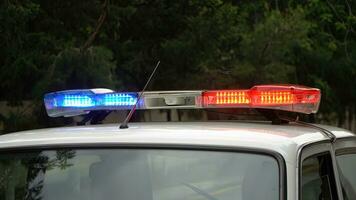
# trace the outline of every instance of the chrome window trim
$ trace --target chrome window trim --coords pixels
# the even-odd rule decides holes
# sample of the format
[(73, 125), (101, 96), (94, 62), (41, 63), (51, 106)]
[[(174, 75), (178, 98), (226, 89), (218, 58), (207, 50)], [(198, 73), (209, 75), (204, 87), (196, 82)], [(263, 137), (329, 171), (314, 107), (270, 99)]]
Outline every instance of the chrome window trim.
[(326, 153), (329, 153), (331, 157), (332, 161), (334, 175), (337, 192), (337, 194), (338, 200), (343, 200), (341, 189), (341, 185), (339, 177), (338, 171), (335, 154), (334, 146), (332, 142), (328, 139), (323, 140), (306, 144), (298, 149), (297, 162), (297, 174), (298, 172), (297, 179), (297, 198), (295, 199), (301, 200), (301, 182), (302, 162), (306, 159), (313, 156), (322, 155)]

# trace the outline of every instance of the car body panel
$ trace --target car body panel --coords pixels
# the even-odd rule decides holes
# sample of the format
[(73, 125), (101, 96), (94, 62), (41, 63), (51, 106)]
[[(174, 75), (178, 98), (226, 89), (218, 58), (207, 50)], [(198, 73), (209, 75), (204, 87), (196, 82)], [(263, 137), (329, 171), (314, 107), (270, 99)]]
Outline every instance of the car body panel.
[[(276, 152), (282, 155), (287, 162), (295, 163), (298, 149), (308, 144), (329, 139), (320, 131), (313, 128), (305, 127), (298, 125), (272, 125), (268, 123), (260, 122), (249, 123), (231, 122), (186, 122), (160, 123), (131, 123), (129, 129), (119, 129), (117, 124), (87, 126), (67, 127), (43, 129), (19, 132), (0, 136), (0, 148), (14, 148), (40, 146), (63, 145), (107, 144), (113, 144), (158, 145), (209, 146), (245, 148), (268, 150)], [(345, 130), (333, 127), (326, 127), (335, 134), (337, 138), (348, 137), (353, 137), (353, 134)]]

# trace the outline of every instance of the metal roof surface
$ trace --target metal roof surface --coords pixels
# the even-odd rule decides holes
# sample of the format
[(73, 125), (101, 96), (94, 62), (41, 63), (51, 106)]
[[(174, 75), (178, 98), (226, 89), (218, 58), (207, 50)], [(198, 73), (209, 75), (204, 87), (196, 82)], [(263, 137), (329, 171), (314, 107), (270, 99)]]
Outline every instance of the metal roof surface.
[[(104, 145), (108, 144), (113, 145), (160, 145), (209, 146), (226, 147), (249, 148), (279, 152), (288, 161), (292, 161), (295, 157), (298, 148), (309, 143), (326, 140), (328, 139), (319, 130), (294, 124), (278, 125), (272, 125), (268, 123), (258, 122), (252, 123), (230, 122), (161, 122), (146, 123), (130, 123), (130, 128), (126, 129), (119, 129), (117, 124), (86, 126), (67, 127), (33, 130), (8, 134), (0, 136), (0, 148), (10, 148), (40, 146), (63, 145)], [(327, 126), (321, 126), (335, 133), (337, 138), (355, 136), (355, 135), (343, 129)]]

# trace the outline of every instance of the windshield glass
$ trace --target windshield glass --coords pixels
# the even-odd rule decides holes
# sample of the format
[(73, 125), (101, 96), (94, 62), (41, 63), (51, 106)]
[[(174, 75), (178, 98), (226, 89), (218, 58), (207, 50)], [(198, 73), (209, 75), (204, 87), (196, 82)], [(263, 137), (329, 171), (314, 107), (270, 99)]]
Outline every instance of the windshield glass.
[(247, 153), (203, 151), (192, 150), (136, 149), (72, 149), (68, 150), (52, 150), (15, 153), (0, 153), (0, 200), (7, 200), (179, 200), (183, 199), (194, 200), (255, 200), (259, 199), (270, 200), (279, 200), (279, 169), (277, 161), (270, 156)]

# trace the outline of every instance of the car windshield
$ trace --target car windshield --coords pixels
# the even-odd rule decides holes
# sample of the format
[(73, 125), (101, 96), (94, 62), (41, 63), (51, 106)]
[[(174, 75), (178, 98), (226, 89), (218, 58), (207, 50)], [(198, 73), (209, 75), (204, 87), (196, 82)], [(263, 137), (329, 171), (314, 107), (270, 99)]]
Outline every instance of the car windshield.
[(271, 156), (248, 153), (195, 150), (141, 149), (66, 149), (64, 150), (47, 150), (0, 153), (0, 199), (5, 200), (144, 200), (179, 200), (183, 199), (194, 200), (255, 200), (259, 199), (270, 200), (279, 200), (279, 167), (277, 161)]

